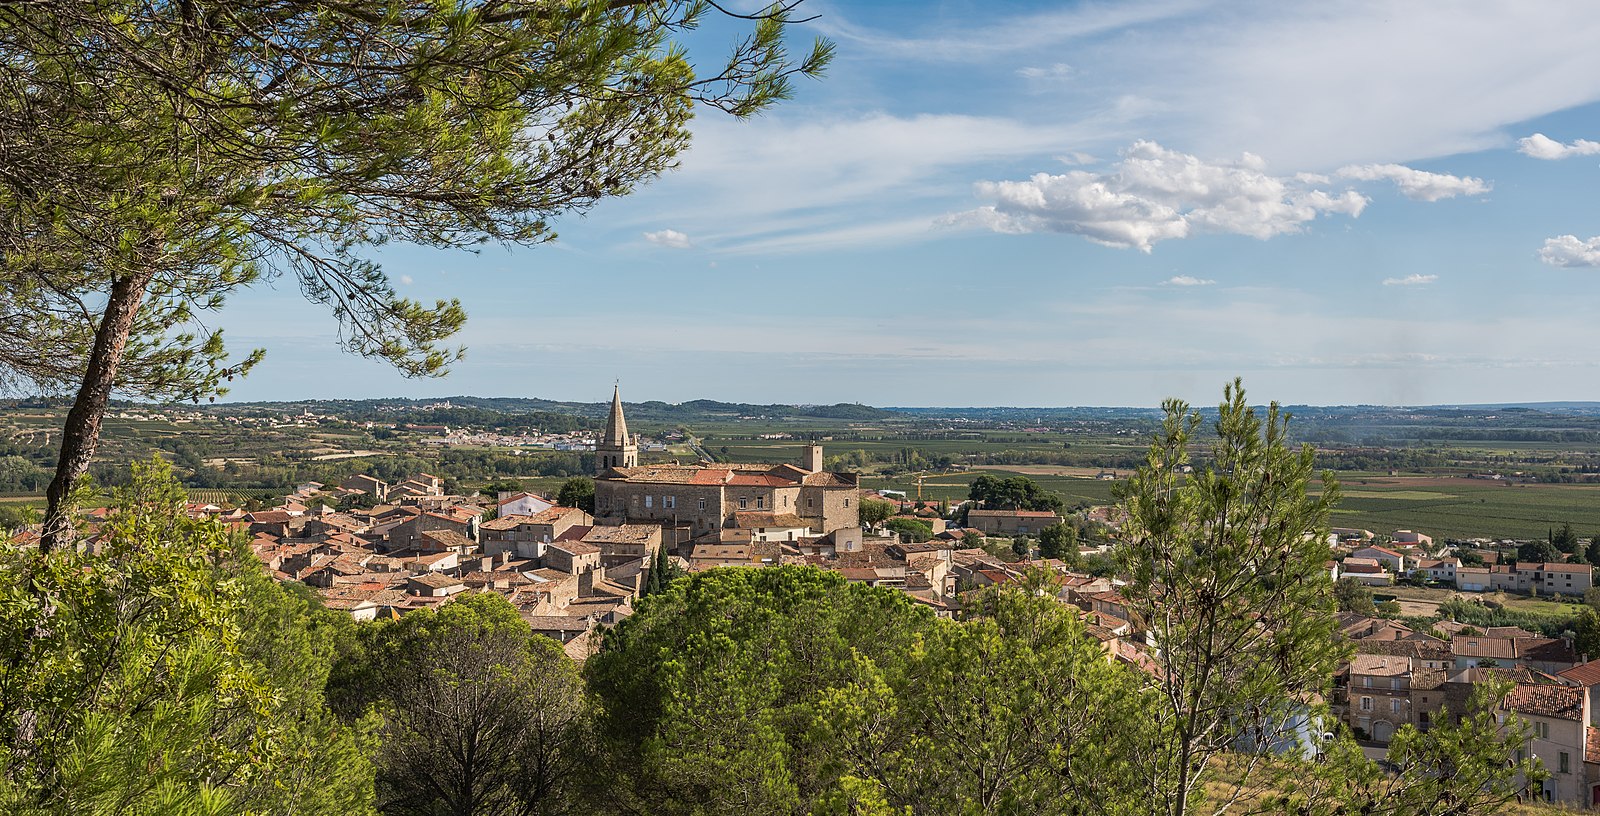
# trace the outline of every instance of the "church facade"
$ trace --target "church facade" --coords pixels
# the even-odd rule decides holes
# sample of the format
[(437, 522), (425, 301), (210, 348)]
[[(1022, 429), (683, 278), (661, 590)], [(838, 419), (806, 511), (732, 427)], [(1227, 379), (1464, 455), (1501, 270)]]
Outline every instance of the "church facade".
[(670, 464), (638, 465), (636, 445), (628, 438), (619, 395), (615, 395), (603, 441), (596, 446), (597, 475), (595, 517), (608, 523), (633, 522), (659, 522), (689, 526), (695, 538), (733, 529), (785, 532), (787, 538), (823, 536), (838, 530), (859, 527), (858, 485), (854, 474), (823, 471), (821, 445), (808, 446), (803, 464), (712, 463), (692, 465)]

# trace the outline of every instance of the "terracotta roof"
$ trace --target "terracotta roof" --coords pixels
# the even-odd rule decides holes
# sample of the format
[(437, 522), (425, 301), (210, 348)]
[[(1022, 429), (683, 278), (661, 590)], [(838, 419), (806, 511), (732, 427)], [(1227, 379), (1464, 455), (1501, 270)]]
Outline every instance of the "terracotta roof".
[(1407, 676), (1411, 671), (1411, 662), (1409, 658), (1384, 655), (1358, 654), (1352, 657), (1349, 670), (1352, 675), (1358, 674), (1362, 675), (1396, 677)]
[(521, 525), (538, 523), (533, 515), (517, 514), (511, 514), (480, 523), (480, 530), (495, 531), (504, 531), (511, 530)]
[(1546, 572), (1587, 573), (1593, 570), (1592, 566), (1584, 564), (1576, 564), (1548, 562), (1541, 564), (1535, 565), (1536, 568)]
[(581, 540), (573, 541), (568, 540), (548, 544), (548, 549), (556, 549), (574, 555), (598, 554), (602, 550), (598, 545)]
[(1517, 646), (1514, 640), (1506, 638), (1494, 638), (1474, 636), (1466, 637), (1458, 635), (1451, 640), (1451, 653), (1457, 656), (1514, 660), (1517, 656)]
[(592, 622), (586, 618), (566, 616), (522, 616), (532, 630), (539, 631), (586, 632), (592, 627)]
[(435, 542), (439, 545), (451, 549), (472, 549), (476, 547), (476, 543), (461, 533), (454, 530), (439, 530), (421, 532), (421, 537)]
[(812, 525), (795, 514), (777, 514), (769, 512), (756, 512), (738, 512), (734, 514), (737, 527), (746, 529), (769, 528), (804, 528)]
[(1002, 510), (968, 510), (969, 517), (975, 516), (989, 518), (1059, 518), (1058, 514), (1052, 511)]
[(794, 480), (771, 474), (746, 474), (736, 473), (726, 482), (731, 486), (757, 486), (774, 487), (791, 486), (795, 484)]
[(1425, 641), (1403, 640), (1391, 640), (1383, 641), (1363, 639), (1356, 641), (1355, 645), (1358, 652), (1362, 654), (1405, 657), (1426, 660), (1448, 660), (1453, 652), (1446, 646), (1433, 644)]
[(456, 578), (450, 577), (438, 572), (429, 572), (419, 575), (411, 576), (408, 580), (434, 589), (463, 585), (463, 580)]
[(1560, 719), (1582, 721), (1584, 690), (1570, 686), (1534, 685), (1518, 684), (1506, 698), (1505, 707), (1516, 712)]
[(634, 524), (625, 524), (617, 526), (593, 526), (582, 540), (594, 543), (623, 543), (640, 544), (649, 543), (652, 538), (659, 535), (661, 528), (656, 525)]
[[(1583, 663), (1559, 672), (1558, 676), (1585, 687), (1600, 684), (1600, 660), (1595, 660), (1587, 663)], [(1596, 754), (1596, 758), (1600, 758), (1600, 754)]]

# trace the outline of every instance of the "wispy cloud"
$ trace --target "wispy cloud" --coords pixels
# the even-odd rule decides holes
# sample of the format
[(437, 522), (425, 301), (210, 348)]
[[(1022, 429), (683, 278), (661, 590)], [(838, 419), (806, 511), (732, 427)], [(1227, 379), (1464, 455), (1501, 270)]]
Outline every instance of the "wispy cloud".
[(1584, 240), (1569, 234), (1547, 239), (1538, 254), (1539, 259), (1546, 264), (1561, 267), (1600, 267), (1600, 236)]
[(665, 229), (659, 231), (643, 233), (643, 237), (652, 244), (673, 249), (690, 249), (693, 245), (687, 234), (673, 229)]
[(1168, 285), (1184, 287), (1205, 286), (1215, 285), (1216, 281), (1209, 279), (1203, 279), (1187, 275), (1178, 275), (1170, 278), (1161, 285)]
[(1369, 200), (1354, 191), (1331, 193), (1313, 188), (1306, 178), (1269, 175), (1261, 158), (1247, 153), (1235, 162), (1213, 163), (1169, 149), (1151, 141), (1139, 141), (1126, 150), (1122, 159), (1109, 172), (1072, 171), (1061, 175), (1037, 174), (1025, 181), (979, 182), (977, 192), (995, 203), (951, 217), (951, 223), (976, 225), (1005, 233), (1058, 232), (1077, 234), (1104, 245), (1151, 250), (1158, 241), (1188, 237), (1194, 231), (1242, 234), (1262, 239), (1303, 229), (1303, 225), (1328, 212), (1358, 217)]
[(1423, 171), (1397, 164), (1370, 164), (1358, 166), (1347, 166), (1338, 171), (1339, 176), (1356, 180), (1377, 181), (1387, 180), (1395, 183), (1403, 195), (1410, 199), (1431, 202), (1463, 195), (1481, 195), (1492, 189), (1492, 185), (1480, 178), (1466, 177)]
[(411, 286), (414, 282), (413, 278), (409, 275), (402, 274), (398, 278), (399, 283), (406, 286)]
[(1430, 284), (1436, 281), (1439, 276), (1435, 274), (1425, 274), (1415, 273), (1404, 277), (1396, 278), (1393, 277), (1384, 279), (1382, 283), (1385, 286), (1421, 286)]
[(1544, 160), (1558, 160), (1579, 156), (1600, 154), (1600, 142), (1579, 139), (1567, 145), (1539, 133), (1518, 140), (1518, 152), (1531, 157)]

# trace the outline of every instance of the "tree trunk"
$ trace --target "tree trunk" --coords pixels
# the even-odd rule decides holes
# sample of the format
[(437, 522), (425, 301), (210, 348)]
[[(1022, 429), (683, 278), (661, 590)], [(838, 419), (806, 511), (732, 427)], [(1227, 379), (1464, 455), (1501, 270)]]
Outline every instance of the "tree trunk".
[(118, 367), (125, 350), (133, 323), (153, 275), (147, 272), (137, 272), (116, 278), (100, 321), (81, 385), (65, 422), (56, 472), (47, 492), (48, 503), (40, 544), (41, 552), (74, 545), (75, 536), (70, 499), (73, 485), (87, 470), (98, 444), (101, 426), (116, 380)]

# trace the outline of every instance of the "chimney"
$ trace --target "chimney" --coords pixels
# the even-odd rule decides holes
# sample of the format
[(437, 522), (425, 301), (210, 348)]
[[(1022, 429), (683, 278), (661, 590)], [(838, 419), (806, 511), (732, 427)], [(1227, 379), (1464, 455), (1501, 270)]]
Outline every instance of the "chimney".
[(805, 468), (808, 472), (817, 473), (823, 471), (823, 447), (819, 444), (807, 445), (805, 459)]

